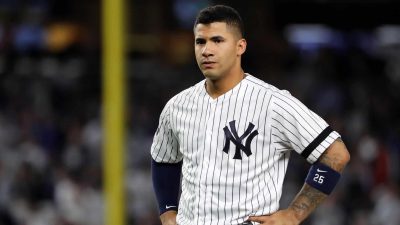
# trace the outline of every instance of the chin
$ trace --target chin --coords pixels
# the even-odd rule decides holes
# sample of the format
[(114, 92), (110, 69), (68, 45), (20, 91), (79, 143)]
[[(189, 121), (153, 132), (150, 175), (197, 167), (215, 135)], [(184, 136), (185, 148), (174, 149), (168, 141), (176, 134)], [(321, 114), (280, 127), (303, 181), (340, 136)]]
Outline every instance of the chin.
[(203, 71), (203, 75), (208, 79), (213, 80), (217, 80), (220, 76), (210, 71)]

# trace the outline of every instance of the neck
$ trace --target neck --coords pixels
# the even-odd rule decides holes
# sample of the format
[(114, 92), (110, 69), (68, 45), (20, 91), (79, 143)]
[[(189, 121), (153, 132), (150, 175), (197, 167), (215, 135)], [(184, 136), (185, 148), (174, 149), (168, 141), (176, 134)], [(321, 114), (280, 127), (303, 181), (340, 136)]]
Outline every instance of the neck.
[(215, 99), (232, 89), (239, 83), (244, 79), (245, 75), (243, 70), (240, 70), (240, 73), (238, 73), (232, 76), (224, 76), (219, 79), (213, 80), (206, 78), (206, 90), (208, 94), (209, 94), (211, 98)]

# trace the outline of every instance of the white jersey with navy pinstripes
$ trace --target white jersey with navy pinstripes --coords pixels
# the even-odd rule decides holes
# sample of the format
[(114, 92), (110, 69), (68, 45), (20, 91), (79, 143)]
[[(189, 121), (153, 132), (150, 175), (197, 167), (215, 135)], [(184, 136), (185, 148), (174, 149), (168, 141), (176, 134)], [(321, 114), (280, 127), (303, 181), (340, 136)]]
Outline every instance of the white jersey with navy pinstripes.
[(339, 137), (338, 133), (332, 130), (324, 120), (314, 113), (286, 91), (280, 90), (246, 73), (245, 78), (231, 90), (215, 99), (211, 98), (206, 91), (204, 80), (176, 95), (165, 106), (161, 114), (158, 128), (155, 135), (151, 149), (152, 158), (157, 162), (168, 163), (176, 163), (183, 160), (182, 171), (182, 192), (180, 197), (177, 221), (179, 225), (230, 225), (242, 223), (250, 216), (270, 214), (278, 210), (282, 187), (289, 159), (289, 155), (293, 151), (304, 156), (309, 163), (314, 163), (333, 141)]

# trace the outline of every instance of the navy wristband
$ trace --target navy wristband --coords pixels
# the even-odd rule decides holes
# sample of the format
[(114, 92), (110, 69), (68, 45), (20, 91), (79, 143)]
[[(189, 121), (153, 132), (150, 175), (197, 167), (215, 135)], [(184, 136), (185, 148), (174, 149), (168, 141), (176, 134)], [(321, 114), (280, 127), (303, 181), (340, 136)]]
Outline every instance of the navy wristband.
[(152, 161), (152, 173), (153, 187), (156, 195), (157, 203), (158, 201), (159, 211), (160, 215), (169, 210), (173, 210), (177, 211), (178, 207), (180, 188), (180, 183), (182, 162), (178, 163), (159, 163), (153, 160)]
[(314, 164), (313, 164), (308, 174), (306, 179), (306, 183), (316, 189), (328, 195), (331, 193), (338, 182), (340, 178), (340, 173), (325, 165), (319, 162), (318, 162)]

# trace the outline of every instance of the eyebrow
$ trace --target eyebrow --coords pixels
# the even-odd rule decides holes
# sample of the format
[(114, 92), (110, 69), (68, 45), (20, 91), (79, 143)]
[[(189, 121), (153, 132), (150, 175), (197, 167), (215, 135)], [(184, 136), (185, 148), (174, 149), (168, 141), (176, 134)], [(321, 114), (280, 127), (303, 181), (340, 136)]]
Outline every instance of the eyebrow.
[(217, 40), (222, 40), (226, 39), (222, 36), (216, 35), (218, 36), (214, 36), (210, 38), (210, 39), (214, 41)]
[[(208, 38), (213, 41), (218, 40), (225, 40), (225, 38), (223, 36), (217, 35), (215, 36), (210, 37), (212, 38)], [(198, 40), (206, 40), (206, 38), (202, 37), (197, 37), (195, 38), (196, 42)]]

